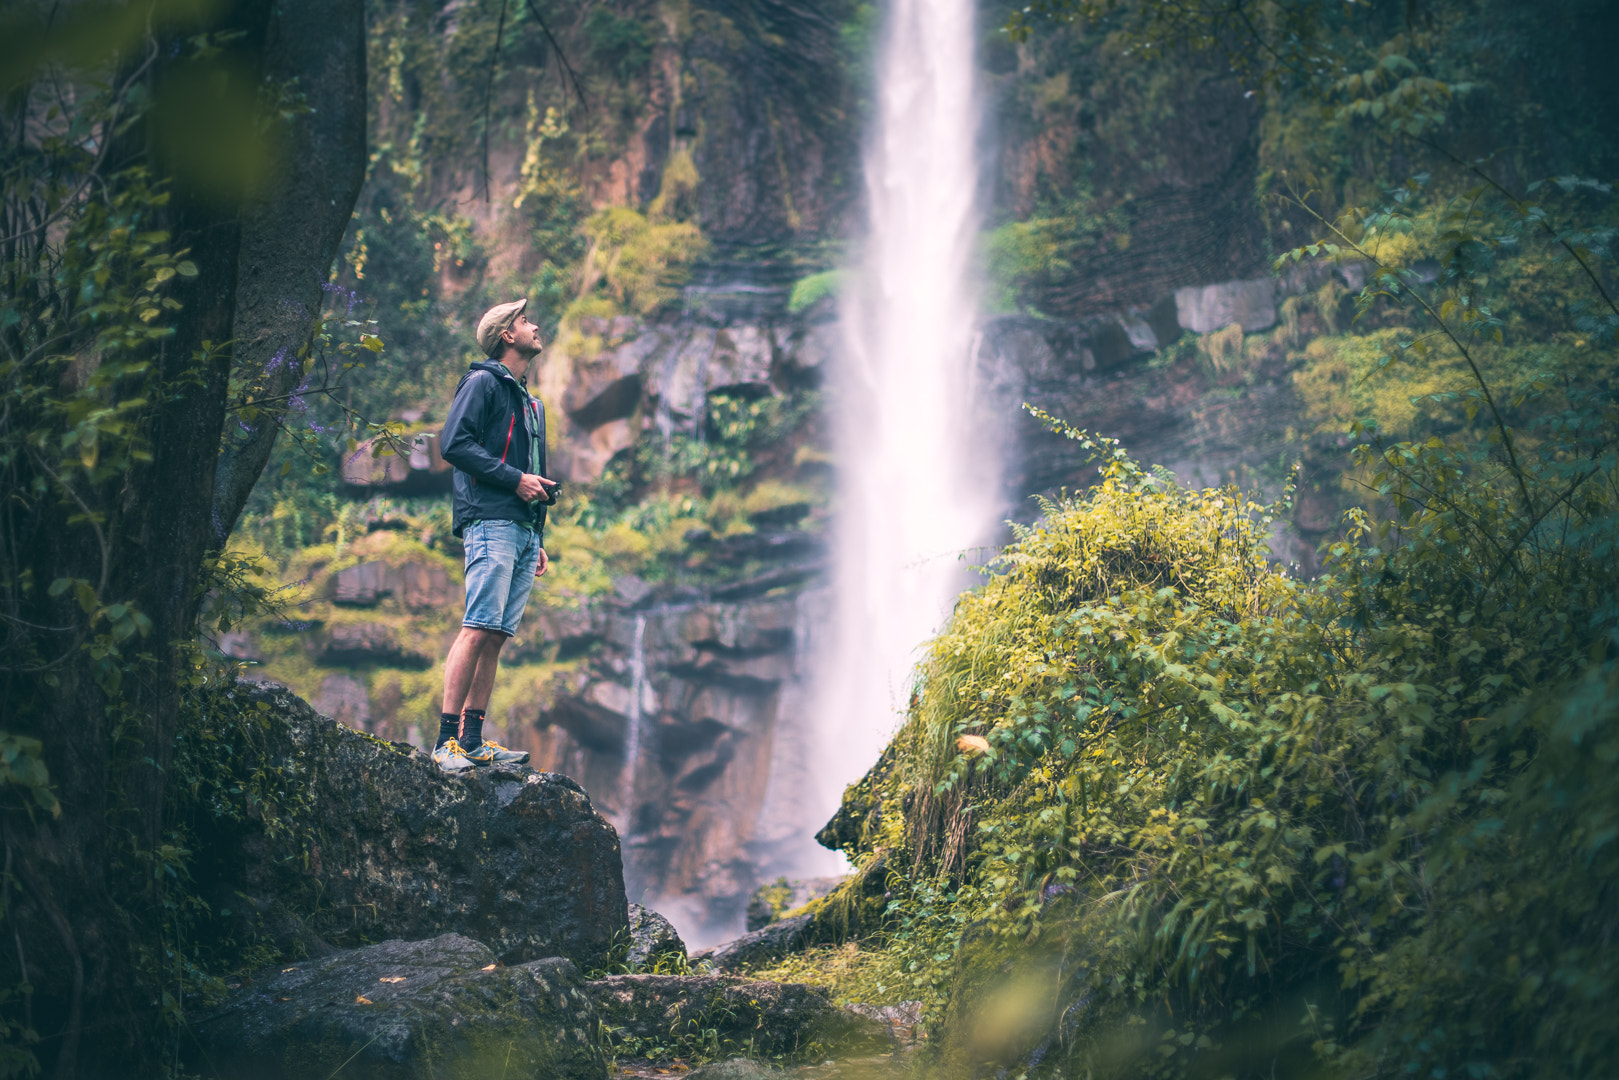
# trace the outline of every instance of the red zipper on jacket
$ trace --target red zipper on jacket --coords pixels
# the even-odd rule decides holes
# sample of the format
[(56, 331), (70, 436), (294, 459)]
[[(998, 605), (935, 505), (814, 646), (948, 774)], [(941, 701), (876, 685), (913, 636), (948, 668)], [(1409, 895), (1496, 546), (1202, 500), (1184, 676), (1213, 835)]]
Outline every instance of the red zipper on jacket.
[[(508, 453), (515, 425), (515, 415), (514, 413), (509, 424), (507, 440), (502, 455), (501, 462), (505, 464), (507, 453)], [(478, 482), (476, 477), (472, 477), (472, 483), (476, 486)]]
[(502, 455), (501, 462), (505, 463), (515, 425), (515, 414), (513, 414), (509, 425), (508, 434)]

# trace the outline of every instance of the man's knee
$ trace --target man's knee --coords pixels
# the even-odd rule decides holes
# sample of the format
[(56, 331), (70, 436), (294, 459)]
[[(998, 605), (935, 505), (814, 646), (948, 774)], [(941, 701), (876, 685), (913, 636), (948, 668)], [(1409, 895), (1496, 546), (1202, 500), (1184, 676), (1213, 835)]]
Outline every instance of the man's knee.
[(472, 631), (476, 636), (474, 640), (474, 645), (482, 655), (489, 656), (498, 655), (509, 637), (500, 630), (476, 629)]

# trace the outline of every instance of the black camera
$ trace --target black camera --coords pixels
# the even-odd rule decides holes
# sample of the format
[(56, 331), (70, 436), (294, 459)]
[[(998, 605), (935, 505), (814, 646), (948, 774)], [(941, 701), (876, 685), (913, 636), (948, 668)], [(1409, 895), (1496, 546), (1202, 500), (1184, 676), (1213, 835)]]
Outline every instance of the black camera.
[(542, 505), (555, 505), (558, 500), (562, 486), (560, 481), (554, 483), (546, 491), (546, 498), (543, 500)]

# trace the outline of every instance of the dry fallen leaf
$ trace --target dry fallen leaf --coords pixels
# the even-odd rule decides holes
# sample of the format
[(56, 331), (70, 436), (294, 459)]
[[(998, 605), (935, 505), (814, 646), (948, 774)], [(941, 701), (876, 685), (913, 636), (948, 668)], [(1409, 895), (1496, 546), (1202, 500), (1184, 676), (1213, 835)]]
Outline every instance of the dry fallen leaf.
[(275, 1000), (278, 1002), (285, 1002), (291, 999), (288, 997), (277, 997)]
[(496, 970), (497, 964), (492, 963), (480, 969), (480, 970), (485, 971), (491, 971)]
[(988, 742), (983, 736), (967, 734), (959, 736), (955, 743), (959, 752), (965, 753), (969, 752), (986, 753), (991, 748)]
[(282, 969), (282, 973), (288, 973), (293, 972), (299, 970), (299, 968), (295, 966), (284, 969)]
[(407, 977), (403, 976), (383, 976), (377, 980), (382, 983), (393, 984), (405, 981)]
[(358, 995), (355, 1000), (355, 1003), (360, 1004), (372, 1004), (371, 1000), (363, 995)]

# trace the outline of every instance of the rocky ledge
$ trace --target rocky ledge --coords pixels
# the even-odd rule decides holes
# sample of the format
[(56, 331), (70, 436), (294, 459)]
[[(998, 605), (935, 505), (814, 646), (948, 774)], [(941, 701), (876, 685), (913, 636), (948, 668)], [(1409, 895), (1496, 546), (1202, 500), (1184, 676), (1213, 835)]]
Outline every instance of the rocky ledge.
[(719, 975), (673, 976), (630, 974), (594, 980), (586, 985), (613, 1045), (633, 1052), (646, 1044), (682, 1042), (699, 1033), (713, 1050), (764, 1057), (819, 1057), (890, 1049), (894, 1041), (885, 1023), (833, 1005), (828, 994), (819, 988)]
[(600, 1048), (597, 1015), (577, 968), (566, 959), (549, 958), (503, 968), (489, 948), (465, 937), (449, 933), (424, 942), (392, 941), (268, 971), (242, 985), (221, 1006), (193, 1022), (190, 1067), (207, 1080), (288, 1080), (343, 1075), (354, 1080), (411, 1080), (444, 1077), (500, 1076), (538, 1080), (604, 1080), (609, 1072)]
[[(410, 1080), (494, 1076), (540, 1080), (606, 1080), (609, 1048), (630, 1056), (680, 1046), (790, 1060), (872, 1052), (897, 1044), (884, 1022), (833, 1005), (821, 989), (717, 974), (650, 975), (661, 967), (687, 970), (685, 948), (674, 928), (656, 912), (626, 903), (617, 835), (576, 782), (559, 774), (507, 767), (445, 775), (420, 751), (345, 728), (274, 684), (243, 683), (233, 693), (253, 718), (235, 748), (263, 783), (245, 818), (206, 838), (207, 876), (219, 910), (235, 909), (251, 930), (269, 932), (286, 958), (230, 987), (227, 998), (194, 1012), (184, 1050), (187, 1070), (210, 1080), (294, 1080), (341, 1075), (359, 1080)], [(628, 962), (632, 973), (588, 980), (580, 972)]]
[(630, 934), (619, 838), (579, 784), (564, 775), (503, 766), (447, 776), (425, 754), (405, 744), (384, 742), (319, 715), (300, 698), (278, 685), (242, 683), (234, 693), (246, 696), (262, 716), (263, 757), (280, 790), (276, 803), (257, 804), (248, 820), (208, 844), (217, 907), (235, 909), (270, 932), (286, 956), (318, 955), (383, 939), (419, 940), (457, 932), (483, 943), (503, 965), (562, 956), (586, 969), (604, 966)]

